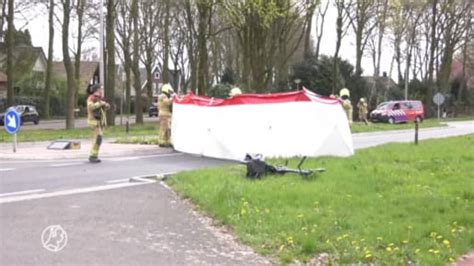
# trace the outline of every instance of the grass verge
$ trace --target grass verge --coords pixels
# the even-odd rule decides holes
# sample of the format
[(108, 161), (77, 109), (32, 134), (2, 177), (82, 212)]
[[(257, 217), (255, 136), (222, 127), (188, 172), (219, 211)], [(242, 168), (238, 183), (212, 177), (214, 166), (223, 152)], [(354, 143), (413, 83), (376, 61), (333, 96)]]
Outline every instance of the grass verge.
[[(398, 124), (380, 123), (370, 123), (367, 125), (361, 122), (354, 122), (351, 129), (352, 133), (372, 132), (381, 131), (393, 130), (414, 129), (416, 125), (412, 122)], [(442, 127), (447, 126), (445, 121), (439, 121), (436, 119), (428, 119), (423, 121), (423, 122), (419, 124), (419, 128)]]
[[(386, 265), (404, 265), (410, 261), (423, 265), (445, 265), (474, 247), (474, 146), (474, 135), (453, 138), (423, 141), (417, 147), (413, 144), (390, 144), (374, 148), (357, 151), (356, 155), (349, 158), (322, 158), (307, 160), (306, 168), (326, 167), (328, 171), (309, 181), (295, 175), (270, 176), (262, 180), (253, 181), (245, 179), (245, 167), (238, 165), (180, 173), (168, 181), (177, 192), (190, 199), (203, 211), (214, 217), (216, 221), (231, 228), (243, 243), (250, 245), (261, 254), (280, 257), (281, 262), (286, 263), (296, 260), (307, 261), (316, 255), (325, 252), (330, 254), (330, 260), (335, 264), (358, 263), (372, 263)], [(289, 166), (295, 166), (298, 159), (292, 159)]]
[(158, 145), (159, 143), (159, 137), (157, 136), (140, 136), (136, 137), (134, 136), (132, 137), (123, 137), (117, 138), (116, 143), (123, 144), (134, 144), (153, 145)]
[[(61, 139), (84, 139), (91, 138), (92, 134), (90, 128), (81, 128), (72, 130), (58, 129), (56, 130), (52, 129), (37, 129), (20, 131), (18, 134), (18, 141), (22, 142), (27, 141), (47, 141)], [(137, 136), (158, 135), (158, 124), (145, 124), (143, 125), (130, 125), (129, 133), (126, 133), (125, 126), (115, 126), (107, 127), (104, 131), (104, 137), (109, 138), (123, 138), (129, 136)], [(12, 139), (11, 135), (2, 130), (0, 133), (0, 142), (11, 142)]]

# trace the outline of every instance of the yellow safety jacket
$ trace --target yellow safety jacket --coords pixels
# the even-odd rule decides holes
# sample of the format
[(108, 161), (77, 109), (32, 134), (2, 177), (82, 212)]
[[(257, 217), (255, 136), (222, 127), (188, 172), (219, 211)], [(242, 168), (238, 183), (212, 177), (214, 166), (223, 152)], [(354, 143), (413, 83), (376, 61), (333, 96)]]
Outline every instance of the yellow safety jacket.
[(359, 102), (358, 105), (359, 113), (365, 115), (368, 113), (367, 103), (363, 102)]
[[(87, 122), (89, 126), (97, 126), (104, 127), (107, 125), (106, 114), (104, 107), (106, 106), (106, 102), (99, 100), (94, 101), (94, 96), (90, 96), (87, 101)], [(99, 119), (93, 114), (99, 114), (100, 118)]]
[(166, 117), (166, 116), (170, 117), (171, 115), (171, 108), (172, 102), (173, 100), (163, 93), (159, 95), (158, 101), (159, 117)]

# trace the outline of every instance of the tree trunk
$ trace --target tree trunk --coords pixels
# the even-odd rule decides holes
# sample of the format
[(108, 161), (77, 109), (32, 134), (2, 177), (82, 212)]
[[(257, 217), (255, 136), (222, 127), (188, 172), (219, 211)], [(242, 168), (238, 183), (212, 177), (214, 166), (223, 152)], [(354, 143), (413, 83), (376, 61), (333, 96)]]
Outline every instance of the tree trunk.
[(208, 55), (207, 42), (208, 22), (210, 14), (210, 9), (209, 4), (203, 1), (198, 1), (197, 6), (199, 15), (198, 34), (198, 78), (197, 76), (199, 92), (202, 95), (206, 95), (208, 80)]
[(187, 26), (189, 28), (188, 31), (188, 36), (187, 47), (189, 59), (190, 71), (190, 87), (189, 89), (196, 92), (197, 84), (197, 69), (196, 56), (194, 44), (194, 36), (195, 38), (194, 29), (194, 21), (191, 6), (191, 0), (186, 0), (184, 4), (185, 6)]
[(77, 106), (78, 96), (78, 91), (82, 84), (80, 83), (81, 79), (81, 58), (82, 52), (83, 24), (84, 8), (85, 0), (77, 0), (77, 27), (78, 33), (76, 42), (77, 48), (74, 60), (74, 76), (76, 85), (75, 98), (75, 104), (73, 105)]
[(14, 26), (13, 22), (14, 18), (14, 0), (8, 0), (8, 15), (7, 20), (8, 24), (7, 35), (6, 34), (7, 40), (7, 77), (7, 106), (9, 107), (14, 105), (14, 75), (13, 69), (14, 67), (13, 62), (14, 34)]
[(43, 95), (44, 98), (43, 103), (43, 115), (42, 113), (43, 118), (48, 119), (50, 118), (50, 99), (49, 95), (52, 83), (52, 69), (53, 65), (54, 41), (54, 7), (55, 5), (54, 0), (49, 0), (49, 16), (48, 20), (49, 28), (48, 53), (47, 64), (45, 84)]
[(140, 47), (140, 41), (138, 19), (138, 0), (132, 0), (132, 7), (131, 14), (133, 21), (133, 56), (132, 69), (134, 77), (135, 101), (136, 124), (143, 124), (143, 112), (141, 100), (142, 93), (141, 92), (141, 85), (139, 65)]
[(73, 67), (69, 53), (69, 44), (68, 40), (69, 36), (69, 27), (71, 12), (71, 0), (64, 0), (63, 5), (63, 14), (62, 37), (62, 46), (64, 66), (65, 66), (67, 79), (67, 99), (66, 122), (66, 129), (74, 129), (75, 125), (75, 101), (76, 83), (74, 78), (74, 74)]
[(107, 125), (115, 125), (115, 61), (115, 38), (114, 34), (115, 20), (115, 0), (108, 0), (107, 3), (106, 29), (106, 39), (107, 61), (107, 74), (105, 90), (105, 95), (106, 101), (110, 104), (110, 108), (107, 113)]
[(163, 83), (168, 83), (170, 82), (168, 74), (169, 74), (169, 66), (170, 44), (170, 36), (169, 32), (170, 22), (170, 0), (166, 0), (164, 1), (165, 7), (164, 28), (164, 34), (163, 38), (164, 38), (163, 60), (163, 64), (162, 79)]
[(426, 109), (428, 114), (431, 114), (432, 101), (431, 99), (433, 94), (434, 78), (435, 53), (437, 49), (437, 38), (436, 34), (437, 28), (437, 8), (438, 0), (433, 0), (432, 5), (431, 36), (430, 51), (428, 69), (428, 77), (427, 92), (425, 100)]

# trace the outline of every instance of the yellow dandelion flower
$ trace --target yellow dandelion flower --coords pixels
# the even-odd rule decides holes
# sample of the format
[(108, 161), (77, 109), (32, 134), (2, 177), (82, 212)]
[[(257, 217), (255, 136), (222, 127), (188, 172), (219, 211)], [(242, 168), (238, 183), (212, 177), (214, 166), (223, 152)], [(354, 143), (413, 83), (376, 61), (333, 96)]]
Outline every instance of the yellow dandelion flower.
[(408, 244), (410, 242), (407, 240), (403, 240), (402, 243), (404, 244)]
[(446, 239), (444, 241), (443, 239), (443, 244), (447, 246), (451, 245), (450, 244), (450, 241)]
[(441, 239), (444, 238), (440, 235), (439, 235), (435, 238), (437, 239)]
[(391, 247), (387, 247), (386, 250), (388, 252), (392, 252), (392, 248)]
[(396, 247), (392, 250), (397, 251), (401, 250), (397, 247)]
[(372, 258), (372, 254), (369, 253), (365, 254), (364, 258), (365, 257), (367, 259)]
[(428, 251), (429, 253), (433, 253), (435, 251), (433, 249), (429, 249)]
[(437, 250), (434, 250), (433, 253), (435, 254), (437, 254), (441, 251)]

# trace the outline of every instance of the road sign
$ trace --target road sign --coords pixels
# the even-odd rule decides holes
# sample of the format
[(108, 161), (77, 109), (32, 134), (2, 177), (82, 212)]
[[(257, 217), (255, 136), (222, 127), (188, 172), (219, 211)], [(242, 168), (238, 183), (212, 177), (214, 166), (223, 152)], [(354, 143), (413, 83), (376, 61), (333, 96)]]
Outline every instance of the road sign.
[(6, 131), (10, 134), (15, 134), (19, 131), (21, 124), (21, 117), (19, 113), (13, 108), (9, 108), (11, 109), (8, 109), (4, 117), (4, 127)]
[(433, 98), (433, 102), (438, 105), (438, 106), (443, 104), (445, 100), (445, 98), (442, 94), (438, 92), (438, 93), (435, 94)]

